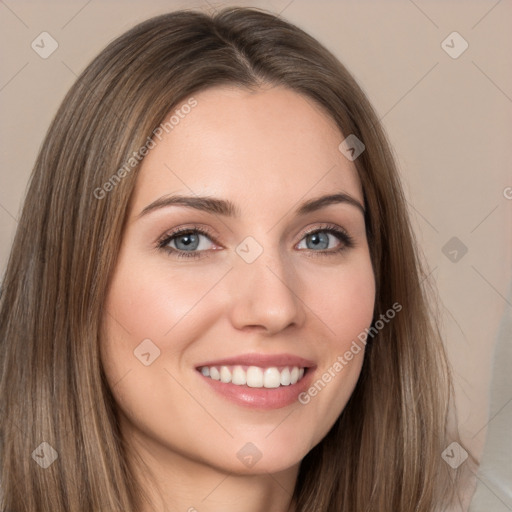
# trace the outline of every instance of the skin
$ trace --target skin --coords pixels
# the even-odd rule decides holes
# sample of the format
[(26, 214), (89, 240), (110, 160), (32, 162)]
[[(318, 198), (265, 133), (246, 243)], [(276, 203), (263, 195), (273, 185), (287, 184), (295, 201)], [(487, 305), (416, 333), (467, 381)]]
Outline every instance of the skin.
[[(291, 499), (300, 461), (327, 433), (346, 404), (361, 372), (363, 349), (306, 406), (297, 402), (277, 410), (256, 410), (233, 403), (212, 390), (195, 368), (199, 363), (247, 353), (279, 354), (290, 353), (315, 361), (315, 380), (346, 352), (357, 335), (371, 324), (375, 295), (375, 286), (362, 211), (348, 203), (334, 203), (300, 217), (294, 212), (300, 202), (341, 191), (364, 205), (362, 189), (355, 167), (337, 148), (344, 138), (331, 118), (308, 98), (282, 87), (264, 87), (254, 91), (225, 86), (212, 88), (194, 95), (198, 105), (148, 153), (142, 164), (129, 209), (123, 241), (106, 299), (101, 349), (103, 365), (120, 414), (121, 429), (128, 442), (130, 458), (155, 505), (145, 510), (214, 511), (261, 511), (279, 512), (295, 509)], [(139, 217), (143, 209), (158, 198), (173, 194), (212, 196), (232, 201), (240, 211), (238, 219), (182, 206), (166, 206)], [(201, 258), (181, 258), (157, 248), (158, 241), (173, 228), (193, 224), (210, 229), (215, 239), (200, 235)], [(325, 222), (346, 229), (355, 244), (335, 255), (334, 251), (345, 243), (332, 235), (326, 254), (308, 244), (305, 230), (322, 226)], [(235, 250), (247, 236), (252, 236), (264, 251), (249, 265)], [(143, 339), (151, 339), (161, 354), (147, 367), (133, 353)], [(236, 455), (247, 442), (253, 443), (263, 455), (255, 465), (247, 468)], [(145, 476), (147, 469), (155, 474), (156, 486)]]

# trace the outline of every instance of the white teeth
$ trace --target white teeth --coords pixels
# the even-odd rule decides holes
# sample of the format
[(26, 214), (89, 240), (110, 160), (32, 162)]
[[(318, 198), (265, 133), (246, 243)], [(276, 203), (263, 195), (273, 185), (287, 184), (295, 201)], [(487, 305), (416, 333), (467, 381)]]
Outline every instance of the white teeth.
[(290, 379), (290, 372), (289, 368), (285, 368), (281, 373), (280, 378), (280, 384), (284, 386), (286, 386), (290, 385), (291, 380)]
[(263, 371), (261, 368), (254, 366), (250, 366), (247, 371), (247, 386), (257, 388), (262, 388), (264, 383), (263, 378)]
[(280, 386), (280, 373), (278, 369), (274, 367), (270, 367), (272, 368), (268, 368), (264, 371), (263, 378), (263, 386), (266, 388), (276, 388)]
[(247, 382), (247, 376), (245, 371), (239, 366), (235, 366), (233, 370), (232, 377), (232, 383), (238, 385), (245, 385)]
[(231, 372), (228, 367), (224, 366), (222, 366), (220, 370), (220, 381), (226, 383), (230, 383), (231, 381)]
[(297, 383), (304, 375), (306, 369), (297, 367), (284, 367), (281, 371), (276, 367), (271, 367), (263, 368), (255, 366), (251, 366), (244, 370), (242, 366), (238, 365), (237, 366), (201, 367), (200, 370), (203, 376), (225, 383), (230, 383), (241, 386), (246, 385), (253, 388), (277, 388), (281, 386), (288, 386)]

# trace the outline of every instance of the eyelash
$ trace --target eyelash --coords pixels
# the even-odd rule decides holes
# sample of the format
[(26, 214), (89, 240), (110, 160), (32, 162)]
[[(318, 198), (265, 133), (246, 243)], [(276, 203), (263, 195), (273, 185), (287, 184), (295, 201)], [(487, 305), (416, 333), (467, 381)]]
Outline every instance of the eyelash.
[[(216, 243), (214, 236), (205, 228), (198, 226), (187, 227), (179, 228), (169, 233), (166, 233), (157, 243), (157, 249), (162, 250), (170, 255), (173, 254), (180, 258), (198, 258), (205, 257), (201, 254), (207, 251), (183, 251), (167, 246), (174, 239), (187, 234), (201, 234), (209, 238), (212, 242)], [(335, 225), (330, 224), (326, 224), (305, 232), (300, 240), (301, 242), (306, 236), (322, 232), (331, 234), (338, 238), (342, 244), (339, 248), (332, 250), (324, 250), (318, 251), (307, 249), (306, 250), (311, 252), (315, 256), (331, 256), (339, 254), (355, 245), (354, 240), (345, 230)]]

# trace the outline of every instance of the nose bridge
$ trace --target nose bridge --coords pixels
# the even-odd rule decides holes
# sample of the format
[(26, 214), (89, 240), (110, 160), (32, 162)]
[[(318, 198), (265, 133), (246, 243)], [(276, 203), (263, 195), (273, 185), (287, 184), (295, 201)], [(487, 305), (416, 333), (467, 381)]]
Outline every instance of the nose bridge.
[(262, 245), (252, 237), (248, 237), (240, 243), (236, 249), (237, 256), (234, 262), (234, 270), (231, 274), (231, 294), (232, 299), (231, 320), (236, 327), (259, 326), (270, 332), (277, 332), (292, 324), (300, 325), (303, 321), (304, 315), (303, 306), (298, 296), (298, 290), (300, 286), (299, 278), (294, 271), (292, 263), (280, 249), (279, 245)]

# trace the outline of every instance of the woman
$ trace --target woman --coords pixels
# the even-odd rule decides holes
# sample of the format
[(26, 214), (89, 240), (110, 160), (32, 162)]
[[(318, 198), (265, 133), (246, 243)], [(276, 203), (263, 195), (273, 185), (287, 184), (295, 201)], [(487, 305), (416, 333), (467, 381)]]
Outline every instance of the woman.
[(112, 42), (84, 71), (61, 105), (37, 159), (3, 284), (1, 298), (2, 389), (1, 450), (2, 510), (15, 511), (247, 511), (441, 511), (457, 501), (458, 481), (467, 464), (452, 469), (440, 455), (456, 437), (447, 431), (451, 384), (444, 348), (423, 291), (425, 275), (420, 266), (395, 165), (382, 128), (365, 95), (344, 67), (319, 43), (299, 29), (270, 14), (251, 9), (227, 9), (212, 17), (196, 12), (177, 12), (149, 19)]

